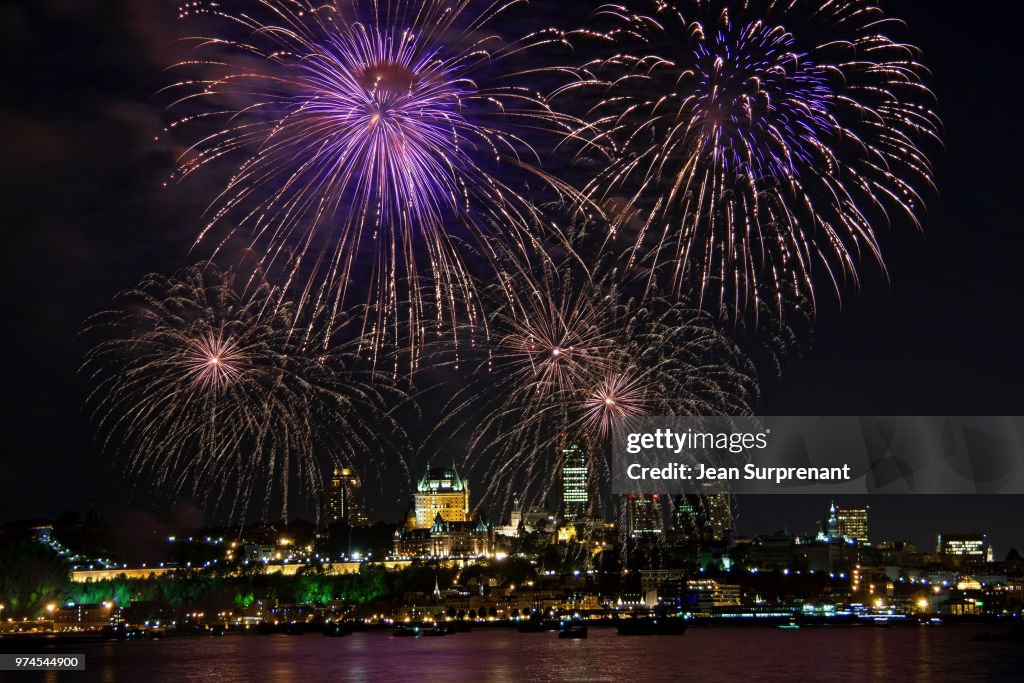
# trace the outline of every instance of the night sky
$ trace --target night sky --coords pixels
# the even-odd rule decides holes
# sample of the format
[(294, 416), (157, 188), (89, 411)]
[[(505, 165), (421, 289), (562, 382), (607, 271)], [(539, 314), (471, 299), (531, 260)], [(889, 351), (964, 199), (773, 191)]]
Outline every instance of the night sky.
[[(2, 219), (4, 242), (5, 427), (0, 458), (0, 521), (94, 508), (111, 518), (127, 514), (177, 521), (202, 519), (195, 507), (184, 501), (174, 510), (124, 480), (115, 465), (94, 450), (76, 370), (84, 349), (76, 337), (84, 318), (108, 305), (113, 294), (152, 271), (168, 272), (199, 259), (188, 254), (203, 212), (218, 184), (207, 176), (164, 190), (177, 150), (157, 140), (166, 116), (154, 94), (170, 80), (163, 69), (181, 54), (174, 3), (70, 1), (0, 3), (0, 51), (4, 84), (0, 101)], [(869, 263), (863, 264), (861, 291), (848, 291), (841, 310), (825, 304), (819, 312), (814, 347), (779, 380), (764, 378), (763, 415), (1024, 415), (1024, 364), (1020, 360), (1020, 260), (1024, 245), (1020, 213), (1022, 144), (1016, 26), (992, 11), (969, 6), (957, 12), (906, 0), (881, 3), (889, 13), (908, 20), (908, 40), (923, 48), (945, 125), (945, 151), (935, 151), (940, 196), (931, 198), (923, 235), (904, 225), (881, 235), (889, 273), (888, 281)], [(844, 501), (871, 503), (873, 538), (910, 538), (930, 548), (936, 531), (988, 531), (1000, 558), (1012, 545), (1024, 550), (1024, 496), (981, 497), (881, 496)], [(810, 530), (828, 502), (813, 496), (766, 496), (741, 499), (739, 533)]]

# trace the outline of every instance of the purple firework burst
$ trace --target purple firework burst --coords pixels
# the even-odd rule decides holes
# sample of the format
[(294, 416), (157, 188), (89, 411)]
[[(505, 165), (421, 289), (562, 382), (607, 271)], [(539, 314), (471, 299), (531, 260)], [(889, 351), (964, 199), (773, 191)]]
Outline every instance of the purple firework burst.
[[(516, 179), (537, 175), (562, 189), (559, 183), (538, 169), (536, 153), (518, 131), (567, 127), (537, 93), (516, 82), (528, 74), (500, 68), (510, 57), (564, 37), (556, 31), (540, 31), (506, 41), (487, 27), (517, 2), (370, 0), (262, 0), (256, 13), (231, 13), (214, 4), (189, 3), (181, 14), (220, 19), (214, 37), (197, 38), (196, 56), (177, 66), (199, 77), (182, 80), (169, 90), (185, 92), (173, 105), (189, 110), (176, 124), (202, 131), (180, 160), (180, 175), (185, 176), (225, 157), (236, 159), (238, 164), (200, 239), (222, 241), (239, 234), (262, 254), (262, 267), (283, 274), (303, 313), (330, 320), (355, 293), (366, 299), (368, 328), (377, 346), (389, 337), (419, 347), (431, 321), (455, 327), (455, 319), (481, 319), (463, 241), (471, 244), (481, 263), (493, 263), (533, 238), (531, 226), (543, 225)], [(219, 226), (225, 228), (217, 238), (209, 236)]]
[(610, 5), (595, 13), (595, 35), (608, 42), (616, 52), (587, 64), (564, 91), (591, 105), (585, 132), (593, 133), (606, 160), (587, 189), (588, 198), (605, 206), (613, 220), (607, 243), (622, 243), (628, 263), (656, 289), (694, 292), (703, 307), (740, 313), (758, 310), (765, 299), (785, 309), (785, 291), (813, 301), (819, 276), (839, 295), (845, 280), (855, 281), (861, 255), (883, 263), (876, 229), (900, 213), (918, 227), (924, 208), (922, 189), (933, 187), (933, 171), (925, 149), (937, 141), (940, 126), (917, 49), (886, 36), (897, 22), (886, 18), (879, 8), (864, 0), (681, 0), (675, 3), (656, 1), (648, 14)]

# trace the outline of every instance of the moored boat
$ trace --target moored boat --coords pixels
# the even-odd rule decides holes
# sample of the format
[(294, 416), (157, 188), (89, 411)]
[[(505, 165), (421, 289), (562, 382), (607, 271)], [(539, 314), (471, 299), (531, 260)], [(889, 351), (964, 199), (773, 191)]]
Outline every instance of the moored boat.
[(323, 626), (323, 635), (330, 637), (339, 637), (347, 635), (347, 631), (345, 625), (340, 622), (329, 622)]
[(442, 624), (437, 624), (429, 629), (424, 630), (422, 633), (423, 636), (436, 637), (446, 636), (454, 632), (453, 630)]
[(392, 634), (395, 637), (419, 637), (421, 630), (419, 626), (402, 626), (395, 629)]
[(584, 639), (588, 637), (588, 628), (586, 624), (568, 622), (561, 625), (558, 635), (559, 639)]

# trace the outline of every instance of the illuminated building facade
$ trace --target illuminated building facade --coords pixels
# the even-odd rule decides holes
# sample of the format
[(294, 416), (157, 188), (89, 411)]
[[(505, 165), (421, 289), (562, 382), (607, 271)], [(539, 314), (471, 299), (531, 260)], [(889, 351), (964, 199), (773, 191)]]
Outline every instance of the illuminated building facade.
[(851, 539), (862, 545), (869, 545), (869, 510), (868, 506), (852, 507), (838, 506), (836, 510), (838, 524), (840, 533), (846, 538)]
[(509, 524), (495, 528), (496, 534), (508, 537), (516, 537), (523, 533), (531, 533), (539, 529), (556, 528), (555, 518), (547, 509), (540, 505), (525, 505), (519, 500), (518, 496), (514, 496)]
[(855, 543), (859, 546), (869, 545), (868, 506), (854, 507), (838, 506), (833, 502), (830, 506), (826, 517), (818, 535), (818, 540), (830, 543)]
[(327, 520), (329, 524), (345, 523), (351, 526), (365, 526), (369, 525), (369, 519), (359, 499), (358, 493), (360, 485), (360, 481), (349, 468), (334, 468), (327, 494)]
[(424, 475), (417, 484), (417, 489), (413, 498), (413, 507), (406, 523), (406, 528), (427, 529), (434, 525), (435, 519), (439, 516), (445, 522), (467, 522), (469, 518), (469, 481), (460, 476), (453, 463), (451, 467), (437, 468), (428, 468)]
[(576, 441), (565, 440), (560, 444), (562, 496), (561, 505), (563, 518), (569, 521), (574, 521), (587, 516), (589, 512), (590, 502), (590, 444), (585, 439)]
[(685, 539), (690, 541), (719, 542), (728, 540), (733, 529), (733, 511), (731, 495), (725, 492), (713, 492), (715, 493), (678, 495), (674, 498), (671, 517), (673, 530), (677, 532)]
[(631, 494), (627, 501), (627, 530), (630, 537), (637, 538), (657, 534), (661, 534), (664, 530), (664, 520), (660, 496), (656, 494)]
[(679, 532), (682, 536), (688, 540), (696, 540), (698, 536), (697, 530), (701, 527), (697, 521), (697, 511), (691, 496), (680, 494), (674, 497), (671, 518), (671, 525), (673, 530)]
[(723, 607), (737, 607), (741, 605), (742, 594), (740, 585), (734, 584), (726, 584), (710, 579), (686, 580), (686, 589), (688, 596), (688, 601), (694, 608), (705, 609)]
[(960, 534), (940, 534), (937, 539), (937, 553), (944, 564), (955, 566), (966, 564), (979, 564), (993, 561), (993, 549), (986, 535), (979, 533), (964, 533)]
[(732, 496), (728, 493), (720, 492), (705, 495), (703, 498), (707, 516), (707, 528), (713, 541), (724, 541), (728, 539), (734, 527)]
[(395, 555), (401, 558), (474, 558), (494, 555), (496, 547), (494, 528), (481, 517), (474, 521), (446, 522), (438, 512), (432, 525), (428, 528), (400, 529), (395, 532), (393, 548)]
[(54, 628), (59, 631), (76, 631), (101, 629), (117, 621), (120, 610), (111, 602), (106, 602), (99, 604), (78, 604), (70, 603), (56, 609), (53, 613)]

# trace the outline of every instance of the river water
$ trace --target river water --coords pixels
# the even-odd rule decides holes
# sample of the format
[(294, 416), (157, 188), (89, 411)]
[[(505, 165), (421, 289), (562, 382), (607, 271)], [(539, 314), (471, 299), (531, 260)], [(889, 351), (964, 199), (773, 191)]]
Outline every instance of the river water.
[(261, 681), (314, 683), (320, 681), (605, 681), (623, 683), (641, 680), (860, 681), (961, 681), (1024, 680), (1024, 643), (975, 640), (985, 629), (962, 626), (877, 629), (822, 627), (797, 629), (692, 627), (683, 636), (621, 637), (612, 629), (592, 629), (587, 640), (559, 640), (554, 633), (522, 634), (506, 629), (481, 629), (439, 638), (395, 638), (386, 633), (360, 633), (340, 638), (327, 638), (318, 634), (166, 638), (159, 641), (84, 643), (45, 650), (85, 653), (86, 672), (7, 674), (20, 680), (73, 681), (183, 681), (224, 682)]

